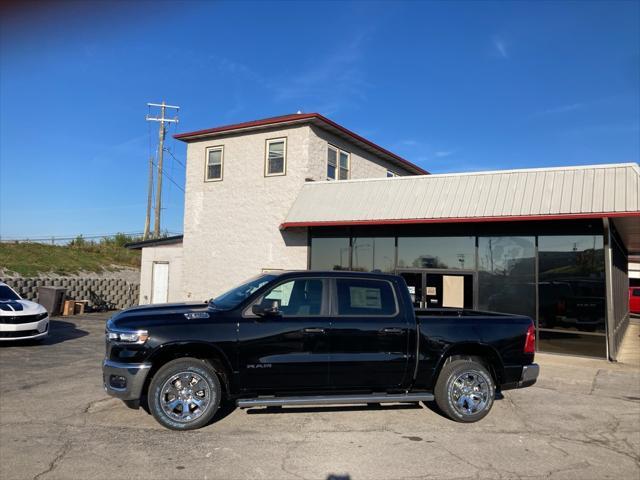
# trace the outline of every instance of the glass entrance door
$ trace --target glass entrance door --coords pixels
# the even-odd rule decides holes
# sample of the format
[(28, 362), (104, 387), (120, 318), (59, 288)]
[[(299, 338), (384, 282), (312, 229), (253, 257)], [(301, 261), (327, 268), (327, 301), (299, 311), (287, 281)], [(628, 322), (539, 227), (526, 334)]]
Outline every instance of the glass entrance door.
[(414, 307), (419, 309), (438, 308), (448, 308), (471, 309), (475, 308), (475, 275), (473, 272), (447, 271), (423, 269), (419, 270), (403, 271), (398, 272), (406, 281)]

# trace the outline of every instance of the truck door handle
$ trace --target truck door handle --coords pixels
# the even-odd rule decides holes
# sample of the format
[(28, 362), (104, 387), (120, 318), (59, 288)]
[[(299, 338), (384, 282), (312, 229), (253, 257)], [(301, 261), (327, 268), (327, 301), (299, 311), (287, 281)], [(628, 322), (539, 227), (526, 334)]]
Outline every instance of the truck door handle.
[(325, 329), (321, 328), (309, 327), (311, 328), (304, 328), (303, 331), (305, 333), (321, 333), (319, 334), (325, 333)]
[(378, 331), (381, 334), (391, 334), (398, 335), (403, 333), (404, 331), (403, 329), (399, 328), (384, 328)]

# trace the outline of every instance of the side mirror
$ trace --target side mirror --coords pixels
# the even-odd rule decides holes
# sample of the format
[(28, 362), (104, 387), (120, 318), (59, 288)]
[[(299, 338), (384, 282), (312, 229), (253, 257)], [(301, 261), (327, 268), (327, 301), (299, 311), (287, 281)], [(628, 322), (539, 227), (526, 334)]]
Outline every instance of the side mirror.
[(280, 307), (280, 302), (276, 300), (264, 300), (262, 303), (253, 305), (252, 308), (252, 313), (260, 317), (265, 316), (277, 316), (281, 314)]

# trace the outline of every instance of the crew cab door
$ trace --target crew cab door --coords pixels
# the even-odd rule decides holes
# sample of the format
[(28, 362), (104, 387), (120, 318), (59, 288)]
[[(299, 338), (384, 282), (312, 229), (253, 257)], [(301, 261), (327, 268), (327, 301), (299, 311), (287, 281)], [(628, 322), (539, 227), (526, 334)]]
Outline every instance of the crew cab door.
[(239, 364), (242, 390), (257, 392), (265, 391), (283, 393), (290, 391), (326, 389), (328, 385), (329, 357), (328, 334), (331, 321), (329, 314), (329, 280), (321, 278), (305, 277), (296, 277), (278, 283), (253, 303), (258, 304), (266, 301), (278, 303), (279, 313), (259, 317), (251, 313), (251, 305), (244, 313), (239, 325)]
[(401, 312), (400, 303), (392, 283), (386, 280), (341, 277), (333, 281), (333, 321), (330, 332), (331, 361), (329, 379), (332, 388), (343, 388), (391, 389), (402, 385), (408, 368), (408, 347), (410, 327), (407, 316)]

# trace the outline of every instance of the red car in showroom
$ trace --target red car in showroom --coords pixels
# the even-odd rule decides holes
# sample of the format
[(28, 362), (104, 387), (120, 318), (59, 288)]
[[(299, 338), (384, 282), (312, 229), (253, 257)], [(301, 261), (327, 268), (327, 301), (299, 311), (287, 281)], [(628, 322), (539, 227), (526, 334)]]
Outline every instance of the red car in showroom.
[(631, 313), (640, 314), (640, 286), (629, 287), (629, 310)]

